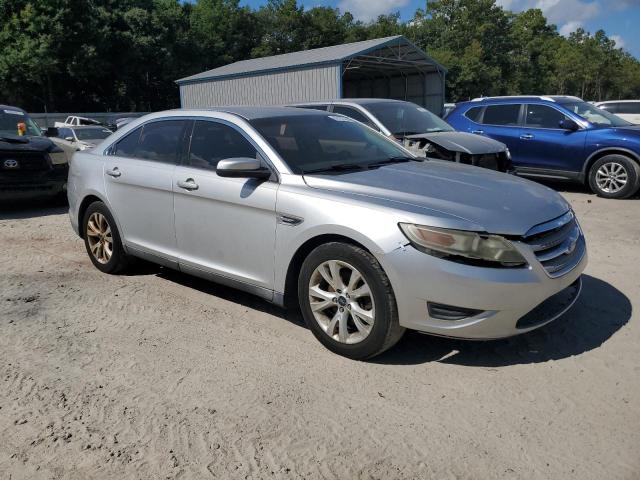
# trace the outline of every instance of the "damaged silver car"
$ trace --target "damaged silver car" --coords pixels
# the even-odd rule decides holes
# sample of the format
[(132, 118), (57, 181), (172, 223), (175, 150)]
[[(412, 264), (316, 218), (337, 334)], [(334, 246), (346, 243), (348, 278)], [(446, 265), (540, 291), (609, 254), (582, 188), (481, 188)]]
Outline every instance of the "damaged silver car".
[(361, 122), (378, 131), (399, 141), (406, 148), (416, 155), (478, 166), (504, 172), (511, 172), (511, 158), (508, 148), (502, 143), (486, 137), (457, 131), (446, 122), (426, 109), (410, 102), (397, 100), (370, 98), (355, 98), (323, 102), (315, 102), (292, 105), (296, 107), (328, 111), (344, 115)]

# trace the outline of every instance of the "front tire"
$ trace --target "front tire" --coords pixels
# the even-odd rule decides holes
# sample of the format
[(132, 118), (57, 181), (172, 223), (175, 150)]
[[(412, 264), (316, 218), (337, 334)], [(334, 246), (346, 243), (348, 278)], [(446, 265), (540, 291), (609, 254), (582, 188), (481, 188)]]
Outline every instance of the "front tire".
[(113, 217), (104, 203), (97, 201), (88, 206), (83, 217), (83, 229), (85, 246), (90, 259), (96, 268), (105, 273), (113, 274), (123, 272), (130, 263), (131, 259), (124, 250), (116, 224)]
[(589, 186), (594, 193), (603, 198), (622, 199), (632, 196), (639, 189), (640, 166), (633, 160), (623, 155), (615, 154), (611, 154), (598, 159), (591, 167), (589, 173)]
[(303, 263), (298, 280), (298, 296), (303, 316), (307, 325), (317, 339), (330, 350), (340, 355), (353, 359), (362, 360), (373, 357), (390, 348), (398, 342), (405, 331), (399, 324), (396, 301), (388, 278), (375, 258), (367, 251), (351, 244), (332, 242), (320, 246), (313, 250)]

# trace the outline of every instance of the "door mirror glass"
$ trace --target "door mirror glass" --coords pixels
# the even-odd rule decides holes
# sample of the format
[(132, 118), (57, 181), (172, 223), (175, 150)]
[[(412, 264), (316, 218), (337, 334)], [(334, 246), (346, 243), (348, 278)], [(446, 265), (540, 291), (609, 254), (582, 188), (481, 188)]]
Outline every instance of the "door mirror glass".
[(566, 118), (562, 120), (559, 123), (560, 128), (571, 131), (576, 131), (580, 128), (578, 124), (574, 121), (572, 119)]
[(241, 157), (237, 158), (231, 158), (220, 160), (217, 164), (216, 171), (218, 175), (222, 177), (243, 178), (257, 178), (266, 179), (270, 177), (271, 171), (267, 168), (263, 167), (261, 161), (254, 158)]

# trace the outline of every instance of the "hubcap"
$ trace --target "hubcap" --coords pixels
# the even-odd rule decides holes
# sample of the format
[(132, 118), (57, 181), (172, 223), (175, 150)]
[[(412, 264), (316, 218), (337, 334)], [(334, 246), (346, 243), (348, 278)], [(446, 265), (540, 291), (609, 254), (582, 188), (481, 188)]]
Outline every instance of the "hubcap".
[(104, 264), (108, 263), (113, 253), (113, 240), (111, 230), (107, 220), (105, 216), (99, 212), (95, 212), (90, 215), (87, 224), (86, 233), (90, 250), (92, 255), (99, 263)]
[(628, 178), (627, 172), (623, 165), (615, 162), (609, 162), (611, 163), (606, 163), (599, 167), (596, 173), (596, 183), (598, 187), (601, 190), (606, 193), (616, 193), (623, 189), (627, 182)]
[(336, 260), (329, 260), (321, 264), (316, 268), (311, 276), (309, 284), (309, 302), (315, 319), (326, 334), (333, 339), (341, 343), (352, 344), (363, 341), (371, 332), (375, 318), (375, 309), (373, 297), (369, 286), (362, 275), (356, 268), (345, 262)]

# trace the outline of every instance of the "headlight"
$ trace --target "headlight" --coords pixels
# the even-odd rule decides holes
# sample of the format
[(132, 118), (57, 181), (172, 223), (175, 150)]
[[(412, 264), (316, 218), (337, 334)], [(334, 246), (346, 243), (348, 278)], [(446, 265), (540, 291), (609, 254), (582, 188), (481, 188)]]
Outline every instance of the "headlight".
[(480, 234), (476, 232), (446, 229), (405, 223), (400, 223), (399, 226), (405, 235), (413, 245), (431, 255), (463, 263), (474, 263), (497, 267), (503, 266), (512, 267), (526, 265), (526, 260), (515, 248), (511, 242), (499, 235)]

